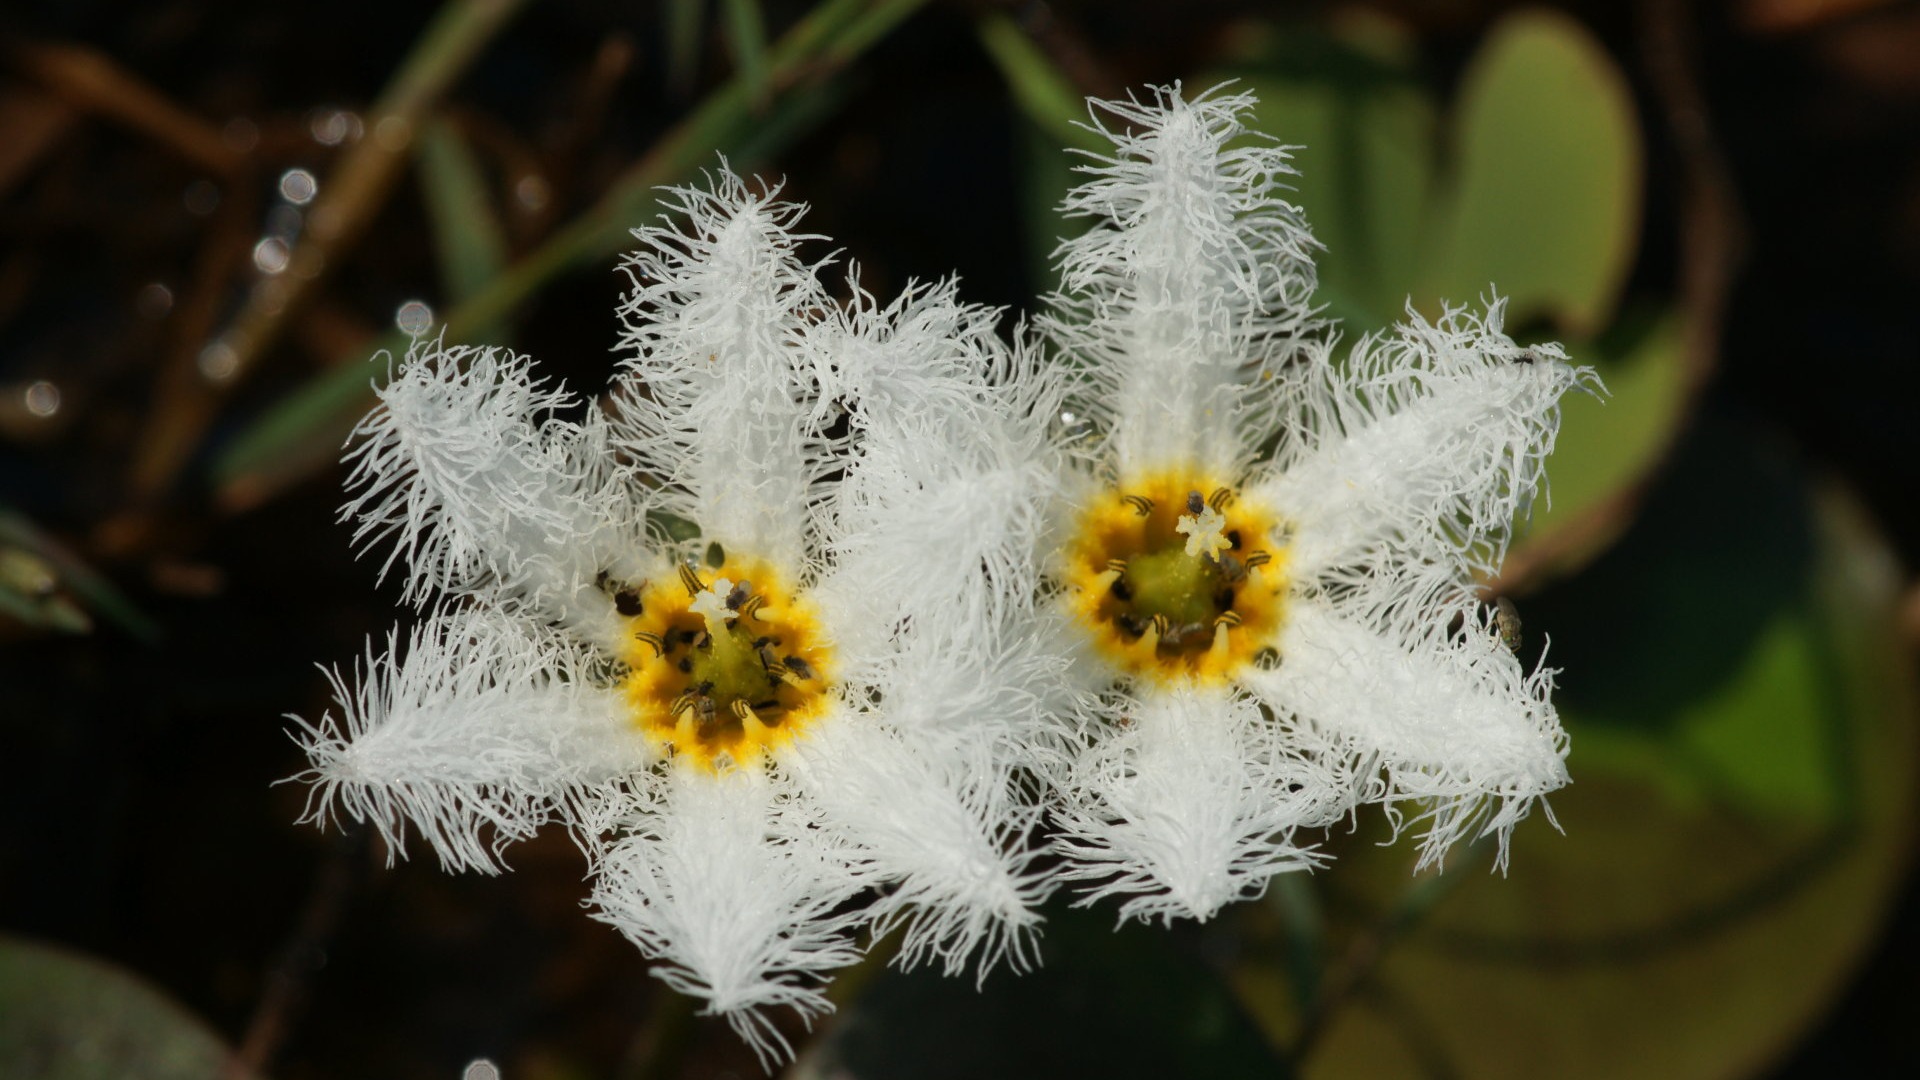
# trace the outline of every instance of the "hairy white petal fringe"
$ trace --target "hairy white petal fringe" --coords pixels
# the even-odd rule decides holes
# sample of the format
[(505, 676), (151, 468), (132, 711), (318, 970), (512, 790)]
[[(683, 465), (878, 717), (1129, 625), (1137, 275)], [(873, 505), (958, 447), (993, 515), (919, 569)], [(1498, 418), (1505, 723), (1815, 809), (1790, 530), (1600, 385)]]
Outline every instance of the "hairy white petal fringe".
[(872, 910), (876, 938), (902, 923), (906, 930), (897, 961), (906, 967), (930, 960), (953, 976), (975, 961), (980, 978), (1003, 959), (1016, 971), (1027, 967), (1040, 918), (1036, 908), (1050, 889), (1030, 867), (1035, 854), (1025, 842), (1039, 812), (1029, 805), (1002, 808), (1008, 776), (989, 760), (971, 759), (954, 744), (946, 756), (934, 752), (941, 742), (872, 723), (869, 717), (843, 716), (789, 746), (781, 758), (783, 766), (821, 811), (827, 825), (843, 832), (859, 850), (878, 880), (892, 885)]
[(801, 262), (795, 248), (812, 237), (791, 231), (805, 207), (776, 201), (777, 188), (758, 192), (724, 169), (712, 181), (713, 189), (672, 188), (668, 205), (678, 216), (667, 224), (634, 230), (641, 247), (623, 266), (633, 286), (619, 311), (627, 325), (621, 348), (630, 353), (615, 391), (621, 406), (623, 440), (641, 465), (669, 486), (663, 498), (671, 510), (700, 524), (707, 539), (794, 567), (805, 560), (806, 510), (822, 471), (831, 465), (817, 423), (810, 328), (833, 304), (816, 277), (819, 267)]
[(1291, 371), (1284, 411), (1299, 422), (1254, 490), (1299, 526), (1292, 542), (1290, 573), (1307, 576), (1360, 559), (1385, 542), (1408, 544), (1411, 558), (1446, 557), (1448, 547), (1463, 553), (1474, 568), (1491, 572), (1504, 557), (1511, 523), (1526, 511), (1544, 483), (1544, 467), (1558, 431), (1561, 397), (1570, 390), (1598, 386), (1590, 369), (1571, 367), (1555, 344), (1521, 348), (1502, 332), (1504, 301), (1495, 300), (1481, 317), (1463, 308), (1450, 308), (1433, 324), (1414, 311), (1389, 334), (1362, 338), (1344, 366), (1318, 354)]
[(767, 1067), (791, 1056), (791, 1047), (767, 1014), (770, 1009), (791, 1008), (808, 1022), (833, 1008), (821, 989), (830, 972), (860, 957), (848, 935), (866, 917), (862, 909), (835, 910), (863, 884), (858, 869), (832, 830), (820, 828), (816, 814), (785, 785), (760, 769), (739, 769), (717, 775), (686, 767), (671, 767), (656, 787), (608, 794), (600, 826), (618, 833), (599, 859), (592, 900), (596, 917), (614, 926), (649, 955), (663, 960), (652, 972), (678, 992), (706, 1000), (706, 1013), (722, 1015)]
[(371, 651), (351, 678), (329, 670), (339, 710), (310, 723), (295, 716), (295, 737), (312, 766), (292, 780), (310, 785), (304, 821), (322, 824), (341, 818), (370, 823), (388, 844), (389, 859), (402, 854), (409, 828), (429, 844), (449, 869), (498, 870), (500, 852), (556, 815), (572, 817), (585, 790), (648, 765), (651, 753), (628, 723), (618, 693), (596, 686), (591, 659), (565, 640), (495, 611), (477, 608), (430, 615), (410, 634), (404, 651), (392, 633), (382, 654)]
[(584, 634), (604, 642), (614, 631), (610, 602), (592, 586), (598, 572), (628, 560), (641, 537), (644, 510), (639, 488), (614, 461), (605, 419), (593, 411), (582, 424), (559, 419), (554, 413), (579, 406), (563, 388), (547, 388), (533, 377), (529, 359), (494, 349), (447, 347), (437, 340), (417, 341), (378, 393), (379, 403), (355, 430), (347, 487), (357, 492), (342, 510), (342, 518), (357, 520), (354, 541), (363, 551), (390, 544), (382, 576), (398, 564), (407, 570), (404, 596), (420, 604), (436, 593), (479, 595), (502, 607), (526, 607), (532, 614), (576, 626)]
[(1127, 130), (1109, 130), (1095, 113), (1093, 128), (1114, 141), (1115, 152), (1080, 168), (1095, 177), (1072, 191), (1061, 208), (1066, 216), (1093, 216), (1093, 228), (1058, 249), (1062, 286), (1040, 324), (1062, 354), (1085, 366), (1093, 391), (1082, 405), (1104, 422), (1112, 461), (1122, 475), (1176, 461), (1227, 472), (1246, 459), (1243, 398), (1249, 370), (1290, 356), (1297, 338), (1317, 328), (1309, 306), (1316, 284), (1311, 252), (1317, 247), (1296, 208), (1279, 198), (1286, 177), (1294, 174), (1283, 147), (1226, 145), (1246, 132), (1244, 117), (1256, 104), (1251, 95), (1214, 92), (1186, 102), (1177, 87), (1151, 89), (1147, 102), (1095, 102)]
[[(1498, 839), (1496, 865), (1505, 868), (1510, 832), (1542, 796), (1566, 784), (1568, 741), (1550, 701), (1554, 672), (1544, 666), (1527, 674), (1488, 620), (1463, 603), (1426, 599), (1455, 591), (1448, 585), (1406, 580), (1380, 584), (1340, 603), (1301, 599), (1292, 604), (1279, 646), (1283, 661), (1274, 669), (1251, 673), (1243, 682), (1276, 710), (1294, 715), (1327, 745), (1329, 756), (1345, 757), (1362, 776), (1378, 777), (1364, 798), (1384, 803), (1397, 829), (1408, 825), (1421, 833), (1420, 867), (1439, 861), (1458, 840), (1490, 835)], [(1414, 820), (1406, 823), (1397, 803), (1416, 804)], [(1458, 632), (1446, 630), (1460, 616)]]
[(1085, 892), (1081, 904), (1121, 896), (1120, 918), (1169, 923), (1176, 917), (1207, 919), (1228, 903), (1261, 895), (1273, 874), (1316, 867), (1319, 855), (1292, 842), (1296, 828), (1324, 825), (1339, 812), (1343, 788), (1340, 775), (1292, 751), (1286, 731), (1263, 714), (1256, 703), (1226, 688), (1179, 686), (1154, 689), (1119, 701), (1119, 728), (1098, 734), (1059, 782), (1064, 804), (1058, 809), (1059, 849), (1072, 861), (1065, 878), (1099, 883)]

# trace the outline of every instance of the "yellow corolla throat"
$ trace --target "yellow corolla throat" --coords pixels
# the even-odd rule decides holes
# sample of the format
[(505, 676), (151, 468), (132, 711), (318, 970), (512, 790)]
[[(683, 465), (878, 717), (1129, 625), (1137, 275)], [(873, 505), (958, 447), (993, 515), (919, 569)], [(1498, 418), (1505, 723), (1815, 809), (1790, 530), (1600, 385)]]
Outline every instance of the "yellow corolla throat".
[(1082, 509), (1074, 537), (1065, 552), (1065, 600), (1102, 655), (1131, 675), (1168, 680), (1218, 681), (1227, 679), (1274, 644), (1283, 619), (1287, 583), (1282, 522), (1268, 510), (1240, 499), (1233, 487), (1196, 471), (1182, 470), (1141, 476), (1099, 494)]
[(615, 599), (631, 630), (624, 691), (635, 722), (664, 754), (711, 768), (758, 763), (764, 754), (801, 734), (830, 704), (833, 657), (812, 607), (770, 566), (760, 561), (730, 557), (706, 576), (682, 564), (676, 576), (621, 592)]

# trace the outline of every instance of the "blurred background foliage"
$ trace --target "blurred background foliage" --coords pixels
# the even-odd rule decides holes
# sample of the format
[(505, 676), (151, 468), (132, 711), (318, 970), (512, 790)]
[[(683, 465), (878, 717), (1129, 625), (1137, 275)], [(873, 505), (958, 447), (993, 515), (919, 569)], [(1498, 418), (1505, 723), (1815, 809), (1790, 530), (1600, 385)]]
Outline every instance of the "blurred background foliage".
[(0, 763), (0, 1075), (35, 1077), (453, 1076), (483, 1057), (512, 1079), (756, 1075), (732, 1036), (649, 978), (639, 954), (580, 913), (582, 862), (563, 836), (522, 845), (506, 878), (450, 877), (419, 861), (388, 870), (377, 844), (293, 827), (302, 793), (270, 784), (302, 767), (277, 717), (325, 706), (313, 661), (343, 662), (395, 617), (394, 594), (348, 556), (335, 457), (389, 351), (432, 324), (459, 340), (511, 343), (580, 389), (605, 383), (626, 230), (653, 215), (653, 190), (716, 162), (780, 178), (875, 293), (958, 271), (970, 297), (1024, 311), (1049, 287), (1056, 204), (1089, 137), (1082, 98), (1180, 78), (1191, 91), (1229, 79), (1261, 95), (1260, 128), (1298, 151), (1297, 197), (1324, 246), (1319, 301), (1353, 338), (1401, 314), (1505, 295), (1512, 329), (1600, 368), (1611, 396), (1570, 400), (1543, 506), (1490, 591), (1518, 604), (1526, 654), (1559, 666), (1576, 783), (1516, 833), (1511, 874), (1493, 875), (1482, 845), (1417, 878), (1374, 814), (1329, 837), (1331, 870), (1289, 877), (1207, 925), (1113, 930), (1108, 912), (1052, 911), (1039, 973), (970, 983), (864, 964), (835, 983), (840, 1012), (803, 1040), (795, 1077), (1785, 1075), (1920, 1070), (1914, 967), (1915, 648), (1920, 314), (1920, 4), (1890, 0), (1515, 4), (1489, 0), (1251, 3), (682, 0), (289, 5), (99, 0), (0, 13)]

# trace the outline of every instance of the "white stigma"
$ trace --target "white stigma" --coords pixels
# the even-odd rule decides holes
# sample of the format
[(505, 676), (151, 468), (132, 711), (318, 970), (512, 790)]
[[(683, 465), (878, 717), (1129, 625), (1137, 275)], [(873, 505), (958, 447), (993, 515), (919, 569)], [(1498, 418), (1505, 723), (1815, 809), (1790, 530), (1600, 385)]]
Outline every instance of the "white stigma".
[(725, 632), (727, 619), (733, 615), (733, 611), (727, 606), (727, 598), (735, 583), (725, 578), (717, 578), (711, 586), (696, 596), (689, 605), (688, 610), (703, 619), (710, 634), (717, 636)]
[(1231, 546), (1230, 541), (1224, 536), (1225, 516), (1217, 510), (1209, 506), (1197, 515), (1190, 514), (1181, 516), (1176, 525), (1176, 531), (1188, 536), (1184, 552), (1189, 556), (1202, 555), (1210, 561), (1217, 561), (1219, 552)]

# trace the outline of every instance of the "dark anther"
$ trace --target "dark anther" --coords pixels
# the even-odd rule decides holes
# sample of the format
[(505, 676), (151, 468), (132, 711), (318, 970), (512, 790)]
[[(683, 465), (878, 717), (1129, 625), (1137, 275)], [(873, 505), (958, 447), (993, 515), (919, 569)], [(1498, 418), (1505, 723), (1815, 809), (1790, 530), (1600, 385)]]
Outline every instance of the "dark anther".
[(1197, 516), (1201, 514), (1208, 508), (1200, 493), (1196, 490), (1188, 493), (1186, 507), (1189, 514)]
[(749, 582), (742, 581), (732, 587), (725, 600), (728, 610), (737, 612), (746, 601), (751, 593)]
[(711, 642), (710, 634), (703, 630), (691, 638), (692, 647), (696, 649), (703, 649), (708, 647)]
[(1133, 598), (1133, 593), (1131, 588), (1127, 583), (1124, 577), (1117, 577), (1113, 582), (1110, 588), (1111, 595), (1124, 602), (1131, 602)]
[(1513, 359), (1513, 363), (1530, 365), (1536, 363), (1536, 357), (1531, 349), (1522, 349)]
[(1232, 609), (1236, 596), (1235, 591), (1231, 588), (1224, 588), (1214, 595), (1213, 600), (1215, 607), (1224, 612)]
[(1239, 550), (1242, 543), (1242, 538), (1238, 529), (1233, 530), (1228, 530), (1225, 535), (1231, 550)]
[(712, 680), (704, 680), (693, 688), (693, 692), (702, 695), (709, 695), (713, 689), (715, 684)]
[(698, 722), (703, 726), (711, 724), (716, 714), (716, 704), (711, 697), (700, 696), (695, 699), (693, 704)]
[(752, 643), (753, 647), (757, 649), (767, 645), (776, 643), (776, 639), (768, 635), (764, 635), (754, 639)]
[(1300, 792), (1304, 789), (1304, 785), (1298, 782), (1290, 782), (1287, 787), (1287, 791), (1291, 794)]
[(683, 673), (690, 673), (692, 666), (692, 660), (691, 656), (681, 657), (676, 666), (679, 671)]
[(1116, 620), (1122, 630), (1130, 636), (1137, 638), (1144, 635), (1145, 629), (1145, 623), (1136, 615), (1130, 612), (1119, 614)]
[(616, 609), (621, 616), (629, 618), (636, 617), (643, 613), (643, 607), (639, 592), (631, 588), (626, 588), (617, 592), (614, 597)]
[(801, 657), (794, 655), (787, 655), (783, 661), (785, 667), (794, 674), (803, 679), (810, 680), (815, 677), (811, 668)]

